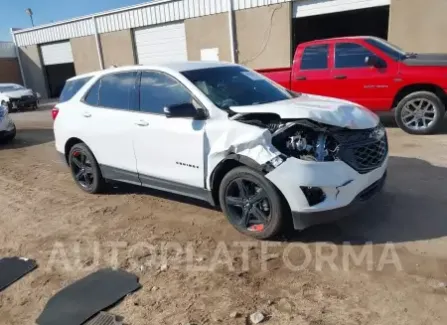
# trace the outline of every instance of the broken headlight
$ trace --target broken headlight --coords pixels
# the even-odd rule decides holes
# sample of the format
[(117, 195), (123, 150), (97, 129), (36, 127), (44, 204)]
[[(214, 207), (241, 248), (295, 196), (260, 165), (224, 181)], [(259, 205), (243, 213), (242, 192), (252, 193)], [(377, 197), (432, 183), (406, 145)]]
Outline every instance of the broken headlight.
[(325, 162), (326, 161), (333, 161), (338, 160), (339, 143), (327, 132), (317, 130), (299, 125), (291, 127), (279, 134), (274, 139), (274, 145), (282, 152), (288, 156), (292, 156), (301, 160)]

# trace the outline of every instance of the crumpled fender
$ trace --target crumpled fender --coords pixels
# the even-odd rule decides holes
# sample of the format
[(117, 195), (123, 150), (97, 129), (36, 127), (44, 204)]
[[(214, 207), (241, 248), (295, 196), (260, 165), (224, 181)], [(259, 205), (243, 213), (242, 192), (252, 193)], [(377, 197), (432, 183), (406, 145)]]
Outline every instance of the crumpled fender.
[(229, 156), (235, 154), (239, 156), (246, 157), (260, 165), (262, 165), (281, 154), (271, 143), (272, 136), (269, 130), (236, 121), (228, 120), (227, 123), (210, 123), (207, 127), (205, 148), (208, 148), (207, 161), (207, 171), (206, 187), (211, 189), (211, 175), (220, 162)]

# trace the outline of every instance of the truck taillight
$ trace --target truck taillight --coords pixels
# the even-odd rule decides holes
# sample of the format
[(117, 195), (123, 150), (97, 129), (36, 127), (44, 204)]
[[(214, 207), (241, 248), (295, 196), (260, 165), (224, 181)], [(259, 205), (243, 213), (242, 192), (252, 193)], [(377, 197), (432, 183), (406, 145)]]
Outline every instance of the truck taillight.
[(51, 113), (53, 121), (54, 120), (55, 120), (59, 112), (59, 110), (56, 106), (54, 108), (53, 106)]

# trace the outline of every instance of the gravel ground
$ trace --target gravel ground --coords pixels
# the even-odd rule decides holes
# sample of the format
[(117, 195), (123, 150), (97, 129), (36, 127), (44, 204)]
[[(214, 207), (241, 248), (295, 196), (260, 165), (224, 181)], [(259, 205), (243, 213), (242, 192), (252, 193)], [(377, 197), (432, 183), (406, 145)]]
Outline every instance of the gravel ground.
[(388, 128), (391, 151), (389, 176), (384, 193), (372, 202), (366, 209), (335, 224), (315, 227), (300, 233), (291, 231), (277, 242), (259, 242), (240, 235), (229, 225), (221, 213), (199, 202), (156, 191), (115, 184), (108, 195), (86, 195), (78, 189), (54, 149), (52, 123), (48, 108), (37, 111), (12, 114), (18, 128), (17, 138), (13, 144), (0, 147), (0, 256), (24, 256), (38, 260), (39, 268), (0, 294), (0, 324), (33, 324), (50, 297), (63, 287), (101, 267), (121, 267), (138, 275), (143, 288), (125, 299), (111, 311), (124, 317), (126, 324), (249, 324), (249, 314), (259, 311), (266, 317), (265, 324), (299, 324), (320, 325), (351, 324), (414, 325), (418, 324), (443, 325), (447, 323), (447, 186), (447, 138), (445, 134), (417, 137), (407, 135), (392, 126)]

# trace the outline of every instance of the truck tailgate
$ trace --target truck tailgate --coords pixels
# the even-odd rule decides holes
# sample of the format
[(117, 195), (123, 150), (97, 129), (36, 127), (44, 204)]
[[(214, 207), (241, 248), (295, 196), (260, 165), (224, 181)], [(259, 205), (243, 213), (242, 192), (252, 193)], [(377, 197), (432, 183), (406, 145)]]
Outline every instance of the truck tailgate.
[(260, 73), (279, 84), (288, 89), (291, 89), (291, 67), (286, 67), (288, 68), (284, 68), (266, 69), (258, 70), (256, 71)]

